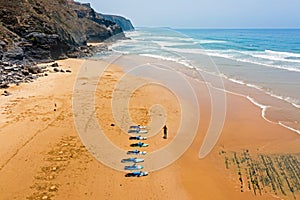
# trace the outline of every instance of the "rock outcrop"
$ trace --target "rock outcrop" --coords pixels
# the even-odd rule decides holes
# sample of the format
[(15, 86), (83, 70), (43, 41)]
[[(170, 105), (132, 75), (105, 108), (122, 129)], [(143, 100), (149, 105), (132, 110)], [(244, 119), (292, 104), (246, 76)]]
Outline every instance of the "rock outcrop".
[(104, 24), (107, 26), (113, 26), (114, 24), (117, 25), (122, 28), (123, 31), (130, 31), (134, 30), (134, 28), (130, 20), (127, 19), (121, 16), (111, 15), (107, 15), (99, 13), (98, 13), (93, 9), (89, 3), (82, 3), (76, 2), (72, 0), (68, 0), (68, 3), (77, 14), (79, 18), (87, 18), (97, 23)]
[[(25, 83), (32, 82), (40, 77), (47, 76), (48, 76), (48, 73), (72, 73), (72, 71), (68, 69), (65, 70), (61, 68), (58, 67), (60, 66), (56, 63), (49, 65), (37, 66), (39, 65), (30, 65), (26, 66), (21, 64), (19, 65), (15, 64), (11, 64), (7, 62), (2, 62), (0, 65), (0, 89), (4, 89), (8, 88), (12, 85), (19, 85), (23, 83)], [(7, 92), (1, 95), (7, 96), (9, 96)]]
[[(122, 28), (115, 22), (107, 20), (102, 17), (91, 8), (89, 4), (83, 4), (68, 0), (13, 0), (15, 1), (0, 0), (0, 61), (18, 64), (24, 64), (34, 62), (49, 61), (55, 59), (60, 59), (70, 57), (75, 57), (81, 55), (83, 51), (90, 52), (86, 48), (87, 42), (101, 42), (110, 39), (120, 39), (125, 38)], [(84, 10), (89, 13), (83, 12)]]
[(91, 7), (89, 3), (82, 3), (76, 2), (72, 0), (68, 0), (67, 3), (69, 8), (71, 8), (76, 13), (78, 18), (81, 19), (86, 19), (95, 23), (98, 24), (105, 26), (108, 32), (107, 33), (102, 35), (89, 24), (86, 25), (87, 31), (87, 40), (90, 42), (99, 42), (99, 39), (103, 41), (103, 40), (107, 40), (108, 38), (115, 39), (120, 39), (124, 38), (124, 34), (122, 29), (119, 25), (114, 22), (105, 19)]
[(105, 20), (108, 20), (113, 22), (117, 24), (121, 27), (123, 31), (133, 31), (134, 29), (134, 28), (130, 20), (125, 18), (121, 16), (112, 15), (108, 15), (100, 14)]

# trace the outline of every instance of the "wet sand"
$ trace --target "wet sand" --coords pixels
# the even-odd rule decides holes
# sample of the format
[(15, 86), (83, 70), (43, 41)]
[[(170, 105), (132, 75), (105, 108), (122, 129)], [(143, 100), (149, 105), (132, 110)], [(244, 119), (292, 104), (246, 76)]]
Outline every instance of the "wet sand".
[[(1, 123), (0, 136), (0, 199), (138, 199), (278, 199), (276, 195), (271, 192), (267, 192), (262, 195), (254, 195), (251, 190), (241, 191), (239, 181), (234, 170), (226, 169), (221, 151), (232, 152), (240, 152), (247, 148), (252, 154), (264, 154), (271, 155), (276, 154), (299, 153), (300, 136), (278, 125), (267, 122), (261, 116), (261, 110), (246, 99), (232, 94), (227, 94), (227, 114), (222, 134), (213, 151), (204, 159), (199, 159), (198, 154), (211, 119), (210, 100), (206, 85), (195, 81), (190, 81), (199, 99), (200, 125), (193, 143), (181, 157), (171, 165), (163, 169), (150, 173), (148, 177), (136, 178), (124, 178), (124, 173), (110, 168), (101, 163), (88, 152), (78, 136), (74, 122), (72, 106), (73, 89), (77, 73), (84, 60), (74, 59), (68, 59), (57, 63), (72, 70), (72, 74), (61, 74), (53, 73), (32, 83), (8, 89), (14, 95), (7, 97), (1, 97), (0, 103), (1, 109), (0, 119)], [(148, 139), (149, 147), (146, 151), (153, 152), (171, 143), (179, 127), (180, 117), (180, 106), (175, 95), (163, 87), (150, 85), (138, 89), (131, 96), (129, 107), (132, 120), (137, 124), (147, 125), (150, 121), (149, 110), (154, 103), (158, 103), (164, 106), (169, 133), (168, 139), (164, 141), (162, 131)], [(123, 149), (127, 150), (129, 145), (128, 136), (121, 131), (120, 127), (111, 125), (116, 123), (112, 115), (110, 100), (114, 90), (115, 85), (123, 74), (122, 69), (117, 66), (110, 66), (98, 83), (95, 101), (95, 113), (105, 135), (118, 146)], [(140, 82), (143, 78), (131, 76), (132, 83)], [(105, 62), (97, 62), (97, 67), (107, 67)], [(281, 198), (290, 199), (291, 197), (278, 194)], [(162, 117), (158, 112), (154, 117)]]

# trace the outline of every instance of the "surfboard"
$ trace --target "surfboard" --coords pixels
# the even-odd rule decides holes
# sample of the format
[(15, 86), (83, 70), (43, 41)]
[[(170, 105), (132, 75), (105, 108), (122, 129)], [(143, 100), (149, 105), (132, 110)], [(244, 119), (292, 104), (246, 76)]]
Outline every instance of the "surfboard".
[(125, 174), (125, 177), (138, 177), (147, 176), (148, 174), (148, 172), (136, 171), (137, 172), (133, 172)]
[(131, 155), (146, 155), (146, 151), (132, 150), (134, 151), (128, 151), (127, 154), (129, 155), (133, 154)]
[(128, 133), (132, 133), (145, 134), (149, 132), (146, 130), (128, 130)]
[(147, 140), (147, 137), (136, 136), (133, 136), (129, 137), (129, 140)]
[(144, 129), (148, 127), (145, 126), (130, 126), (130, 129)]
[(128, 158), (126, 159), (122, 159), (121, 162), (123, 163), (130, 162), (134, 162), (135, 158)]
[(142, 143), (143, 142), (140, 142), (136, 143), (130, 144), (131, 147), (148, 147), (148, 144)]
[(139, 170), (145, 168), (141, 165), (132, 165), (130, 166), (126, 166), (125, 165), (124, 170)]
[(133, 161), (136, 163), (139, 163), (144, 162), (144, 159), (139, 158), (141, 159), (137, 158)]
[(148, 176), (148, 172), (141, 172), (138, 176), (140, 177), (144, 176)]
[(138, 158), (128, 158), (126, 159), (122, 159), (121, 162), (124, 163), (132, 162), (137, 163), (144, 162), (144, 159)]

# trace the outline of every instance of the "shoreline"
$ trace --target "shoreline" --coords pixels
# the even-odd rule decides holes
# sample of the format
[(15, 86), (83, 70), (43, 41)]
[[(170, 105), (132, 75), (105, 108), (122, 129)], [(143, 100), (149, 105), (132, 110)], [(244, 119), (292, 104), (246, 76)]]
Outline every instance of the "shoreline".
[[(107, 167), (95, 159), (82, 145), (74, 125), (72, 106), (72, 99), (74, 83), (79, 69), (86, 60), (80, 59), (69, 59), (56, 62), (65, 68), (70, 67), (72, 74), (51, 74), (32, 83), (22, 85), (12, 89), (17, 91), (11, 96), (1, 98), (1, 107), (6, 111), (1, 114), (1, 119), (5, 121), (0, 130), (1, 143), (0, 170), (0, 194), (4, 199), (28, 197), (30, 199), (46, 197), (58, 199), (95, 199), (102, 197), (110, 199), (151, 197), (157, 199), (254, 199), (252, 191), (240, 192), (238, 179), (234, 172), (226, 169), (223, 158), (219, 151), (234, 152), (240, 152), (247, 148), (254, 155), (258, 154), (271, 155), (276, 154), (299, 153), (300, 137), (291, 131), (276, 124), (270, 124), (261, 117), (260, 109), (249, 101), (249, 99), (226, 92), (228, 111), (222, 135), (211, 153), (205, 159), (199, 159), (198, 154), (210, 122), (211, 112), (211, 105), (206, 85), (191, 79), (192, 86), (195, 90), (198, 98), (201, 117), (200, 125), (192, 144), (182, 156), (168, 167), (152, 173), (143, 179), (129, 179), (124, 177), (124, 173), (118, 172)], [(170, 143), (179, 127), (178, 101), (174, 95), (162, 87), (148, 86), (135, 91), (129, 105), (132, 112), (132, 117), (135, 123), (149, 123), (148, 111), (154, 103), (158, 102), (165, 106), (170, 134), (168, 140), (162, 140), (162, 133), (149, 138), (150, 152), (161, 148)], [(116, 83), (125, 74), (123, 65), (109, 67), (98, 84), (96, 96), (96, 109), (99, 122), (109, 138), (122, 148), (128, 148), (128, 135), (123, 133), (119, 128), (110, 126), (115, 122), (111, 112), (110, 99)], [(271, 191), (261, 196), (256, 196), (257, 199), (277, 199)], [(130, 75), (130, 80), (134, 83), (139, 83), (144, 77)], [(104, 67), (108, 64), (99, 60), (99, 67)], [(158, 117), (159, 113), (154, 112), (153, 116)], [(123, 112), (117, 112), (121, 117)], [(52, 186), (56, 187), (51, 191)]]
[[(221, 88), (220, 90), (241, 96), (242, 96), (249, 101), (262, 110), (261, 114), (263, 118), (267, 121), (271, 123), (275, 123), (280, 125), (300, 135), (300, 122), (297, 123), (298, 117), (300, 113), (299, 107), (292, 103), (284, 99), (267, 92), (262, 89), (257, 87), (250, 84), (242, 83), (233, 81), (229, 78), (225, 76), (225, 80), (222, 74), (221, 79), (223, 80), (225, 88)], [(158, 61), (165, 64), (174, 67), (175, 70), (179, 70), (181, 73), (186, 74), (190, 78), (194, 78), (194, 70), (201, 75), (213, 80), (211, 77), (219, 77), (213, 73), (208, 72), (194, 67), (189, 64), (175, 60), (171, 59), (164, 59), (164, 57), (154, 56), (139, 55), (137, 56), (133, 56), (132, 60), (135, 59), (139, 62), (144, 62), (154, 63)], [(128, 62), (136, 63), (130, 59), (131, 55), (121, 54), (119, 55)], [(280, 112), (276, 110), (284, 108), (284, 113)], [(200, 81), (205, 81), (203, 80), (196, 77), (196, 79)], [(130, 69), (130, 67), (125, 64), (126, 68)], [(146, 59), (146, 61), (142, 61), (141, 58)], [(182, 68), (177, 66), (185, 66)], [(109, 58), (108, 61), (112, 61)]]

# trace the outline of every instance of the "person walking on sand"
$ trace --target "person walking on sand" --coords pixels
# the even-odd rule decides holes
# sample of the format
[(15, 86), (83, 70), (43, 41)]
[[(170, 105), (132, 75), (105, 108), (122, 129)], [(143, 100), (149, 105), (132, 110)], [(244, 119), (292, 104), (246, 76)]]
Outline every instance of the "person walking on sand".
[(167, 127), (166, 124), (163, 128), (164, 135), (163, 138), (166, 139), (167, 139)]

